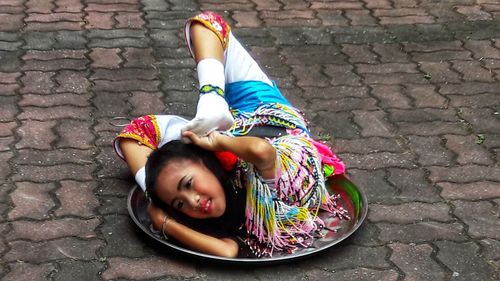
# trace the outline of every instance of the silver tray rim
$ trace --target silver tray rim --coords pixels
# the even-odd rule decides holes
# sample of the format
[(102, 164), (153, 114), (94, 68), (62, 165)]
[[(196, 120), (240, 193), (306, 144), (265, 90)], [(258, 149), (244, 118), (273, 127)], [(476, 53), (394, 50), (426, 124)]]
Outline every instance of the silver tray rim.
[(322, 247), (317, 249), (295, 253), (285, 256), (257, 258), (229, 258), (202, 253), (185, 248), (160, 238), (150, 231), (150, 229), (142, 224), (136, 216), (132, 207), (132, 199), (136, 193), (144, 193), (136, 184), (129, 192), (127, 202), (127, 207), (130, 217), (139, 228), (150, 237), (166, 246), (182, 253), (213, 261), (229, 263), (256, 264), (288, 262), (317, 254), (326, 250), (343, 241), (352, 235), (363, 223), (368, 213), (368, 201), (364, 190), (357, 185), (353, 183), (349, 177), (343, 176), (347, 180), (351, 182), (355, 186), (361, 197), (362, 204), (361, 213), (357, 221), (353, 227), (341, 237)]

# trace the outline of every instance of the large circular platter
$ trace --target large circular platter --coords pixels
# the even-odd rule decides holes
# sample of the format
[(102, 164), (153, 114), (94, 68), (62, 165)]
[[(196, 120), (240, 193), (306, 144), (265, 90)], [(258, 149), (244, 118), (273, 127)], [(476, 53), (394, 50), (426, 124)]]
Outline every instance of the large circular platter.
[(331, 194), (340, 194), (339, 204), (347, 211), (350, 218), (349, 220), (344, 219), (340, 220), (324, 212), (319, 215), (325, 222), (325, 228), (321, 231), (322, 238), (315, 238), (310, 247), (306, 248), (301, 248), (292, 253), (278, 252), (273, 253), (272, 257), (255, 258), (249, 257), (245, 251), (240, 251), (240, 255), (236, 258), (228, 258), (210, 255), (190, 250), (173, 240), (166, 240), (160, 235), (153, 232), (150, 228), (150, 220), (147, 212), (148, 200), (141, 189), (136, 186), (129, 192), (128, 201), (128, 210), (132, 219), (139, 228), (146, 234), (158, 242), (168, 247), (186, 254), (217, 261), (236, 263), (253, 263), (257, 264), (261, 263), (284, 262), (306, 257), (323, 251), (337, 244), (347, 238), (357, 230), (364, 220), (367, 214), (367, 208), (368, 206), (365, 193), (349, 179), (343, 175), (336, 175), (328, 180), (327, 185)]

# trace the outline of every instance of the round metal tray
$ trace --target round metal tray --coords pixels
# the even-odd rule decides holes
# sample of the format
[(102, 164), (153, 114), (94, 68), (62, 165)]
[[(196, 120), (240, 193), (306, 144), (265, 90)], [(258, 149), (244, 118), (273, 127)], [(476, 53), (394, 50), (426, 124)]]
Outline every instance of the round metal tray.
[(190, 250), (173, 240), (164, 240), (162, 236), (151, 231), (150, 226), (150, 221), (147, 211), (148, 201), (141, 189), (136, 186), (129, 192), (128, 201), (128, 210), (132, 219), (142, 231), (155, 240), (171, 248), (186, 254), (218, 261), (240, 263), (267, 263), (288, 261), (316, 254), (327, 249), (344, 240), (357, 230), (364, 220), (367, 214), (368, 206), (366, 196), (362, 189), (357, 186), (349, 179), (343, 175), (337, 175), (327, 180), (327, 186), (331, 194), (340, 194), (339, 204), (348, 211), (349, 220), (344, 219), (340, 220), (324, 212), (319, 215), (325, 222), (325, 228), (321, 231), (322, 238), (315, 238), (310, 247), (306, 248), (300, 248), (293, 253), (275, 252), (272, 257), (254, 258), (247, 257), (244, 251), (238, 258), (228, 258), (206, 254)]

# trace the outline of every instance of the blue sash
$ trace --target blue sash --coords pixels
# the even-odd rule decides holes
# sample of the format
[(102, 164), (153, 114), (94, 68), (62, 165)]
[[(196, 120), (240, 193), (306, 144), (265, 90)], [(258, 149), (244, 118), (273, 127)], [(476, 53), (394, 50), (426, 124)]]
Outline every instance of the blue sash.
[(230, 109), (235, 109), (241, 112), (254, 112), (260, 105), (272, 103), (278, 103), (289, 106), (292, 106), (281, 93), (273, 80), (273, 87), (266, 83), (261, 81), (239, 81), (231, 83), (225, 85), (225, 98), (229, 105)]

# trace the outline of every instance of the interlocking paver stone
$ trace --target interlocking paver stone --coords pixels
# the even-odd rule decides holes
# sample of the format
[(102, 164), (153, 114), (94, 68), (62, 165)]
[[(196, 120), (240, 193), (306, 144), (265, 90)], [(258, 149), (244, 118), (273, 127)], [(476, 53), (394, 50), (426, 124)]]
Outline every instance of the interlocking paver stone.
[(323, 72), (331, 78), (330, 83), (335, 86), (340, 85), (361, 86), (361, 78), (358, 74), (354, 73), (352, 65), (343, 64), (345, 65), (328, 64), (330, 65), (325, 65)]
[(391, 261), (395, 263), (398, 268), (405, 272), (405, 280), (444, 280), (446, 276), (446, 271), (440, 267), (438, 263), (431, 258), (433, 252), (433, 248), (427, 244), (417, 245), (409, 245), (397, 243), (388, 246), (392, 249)]
[(476, 181), (485, 180), (499, 181), (500, 177), (500, 169), (496, 167), (492, 166), (466, 165), (462, 166), (456, 167), (429, 167), (430, 174), (429, 179), (434, 182), (446, 181), (451, 182), (464, 183)]
[(12, 137), (0, 137), (0, 151), (9, 151), (10, 149), (10, 144), (11, 146), (14, 142), (14, 138)]
[(44, 182), (61, 180), (72, 179), (80, 181), (91, 180), (93, 179), (93, 172), (95, 168), (95, 164), (86, 164), (82, 165), (78, 164), (59, 164), (61, 165), (46, 166), (42, 166), (20, 165), (17, 166), (17, 173), (13, 176), (13, 180), (18, 181), (23, 181)]
[(496, 182), (482, 181), (464, 184), (459, 184), (447, 182), (442, 182), (437, 184), (441, 189), (441, 197), (448, 199), (468, 199), (472, 200), (494, 198), (500, 196), (500, 183)]
[(58, 106), (42, 108), (33, 106), (24, 107), (22, 112), (17, 117), (22, 120), (37, 120), (49, 123), (54, 120), (69, 118), (78, 119), (82, 120), (87, 119), (90, 115), (91, 109), (86, 107), (77, 107), (62, 105), (63, 106)]
[(480, 243), (483, 247), (481, 253), (485, 258), (493, 260), (498, 260), (500, 257), (500, 241), (492, 239), (487, 238), (480, 241)]
[(500, 210), (498, 206), (486, 201), (477, 201), (473, 202), (461, 201), (453, 201), (452, 203), (455, 207), (453, 213), (461, 220), (468, 225), (468, 232), (471, 236), (478, 237), (488, 237), (496, 239), (500, 239), (500, 233), (498, 230), (500, 226), (500, 222), (498, 218), (500, 214)]
[(409, 146), (412, 151), (418, 155), (418, 161), (422, 166), (441, 165), (445, 165), (453, 161), (453, 155), (450, 151), (445, 148), (442, 139), (438, 137), (431, 137), (409, 136)]
[(336, 153), (351, 152), (363, 154), (375, 152), (385, 151), (392, 152), (401, 152), (405, 150), (405, 147), (396, 140), (388, 138), (378, 137), (369, 137), (362, 139), (355, 139), (351, 140), (345, 139), (339, 139), (334, 135), (332, 140)]
[[(319, 257), (305, 261), (306, 264), (313, 264), (317, 267), (331, 271), (336, 270), (353, 268), (358, 266), (368, 268), (385, 268), (389, 267), (389, 262), (384, 257), (389, 253), (389, 249), (386, 247), (363, 247), (355, 245), (346, 245), (332, 250), (338, 255), (333, 255), (329, 260)], [(343, 259), (341, 253), (349, 253), (349, 259)], [(370, 258), (375, 256), (380, 257), (379, 259)]]
[[(99, 224), (99, 220), (95, 219), (84, 220), (78, 219), (66, 218), (66, 219), (32, 222), (34, 221), (16, 221), (12, 223), (12, 229), (8, 234), (6, 238), (9, 240), (20, 239), (26, 239), (32, 241), (42, 241), (48, 239), (52, 239), (70, 236), (74, 236), (82, 238), (91, 238), (96, 236), (95, 229)], [(31, 231), (35, 229), (38, 231)]]
[(104, 215), (118, 215), (116, 214), (126, 215), (128, 214), (127, 210), (125, 210), (121, 207), (125, 204), (127, 204), (127, 198), (125, 197), (109, 196), (103, 197), (98, 197), (100, 198), (99, 202), (103, 204), (96, 210), (101, 214)]
[(124, 65), (126, 67), (150, 67), (154, 63), (154, 59), (152, 55), (153, 50), (150, 48), (125, 48), (123, 55), (126, 61)]
[(478, 256), (479, 246), (473, 242), (459, 243), (448, 241), (439, 241), (435, 243), (438, 248), (437, 259), (444, 263), (453, 273), (452, 274), (454, 280), (494, 280), (495, 270), (491, 264), (488, 264), (485, 260)]
[(387, 121), (385, 112), (379, 111), (354, 111), (354, 120), (357, 125), (361, 128), (361, 135), (367, 137), (389, 137), (393, 136), (393, 131), (395, 130), (394, 125)]
[(56, 74), (52, 72), (27, 71), (26, 71), (21, 79), (21, 81), (24, 87), (21, 89), (21, 93), (30, 93), (43, 94), (47, 94), (51, 93), (52, 87), (54, 86), (54, 82), (50, 79)]
[(131, 259), (120, 257), (114, 257), (109, 260), (109, 268), (101, 274), (104, 280), (109, 280), (119, 278), (136, 279), (160, 277), (165, 275), (172, 278), (179, 277), (188, 278), (197, 276), (196, 271), (188, 266), (177, 263), (172, 259), (168, 259), (160, 257), (147, 257), (140, 259)]
[(9, 152), (1, 152), (0, 155), (0, 159), (1, 163), (0, 166), (1, 170), (0, 175), (0, 179), (5, 180), (6, 180), (11, 173), (12, 172), (8, 164), (8, 162), (13, 156), (12, 152), (8, 151)]
[(144, 246), (141, 242), (141, 237), (138, 236), (133, 224), (128, 218), (127, 214), (120, 215), (114, 214), (103, 216), (104, 222), (100, 229), (102, 236), (107, 242), (105, 247), (101, 250), (105, 256), (111, 256), (145, 257), (153, 253), (153, 249)]
[(71, 260), (72, 259), (59, 262), (59, 268), (57, 274), (53, 274), (55, 280), (59, 281), (72, 280), (95, 280), (99, 278), (101, 273), (104, 271), (104, 266), (101, 262), (97, 261), (87, 261)]
[(489, 165), (493, 164), (490, 153), (486, 150), (484, 146), (480, 145), (476, 142), (477, 137), (472, 135), (468, 136), (464, 136), (446, 135), (446, 146), (456, 154), (457, 154), (457, 161), (461, 164), (478, 164)]
[(8, 281), (24, 281), (45, 280), (52, 274), (58, 270), (54, 265), (50, 263), (44, 264), (33, 264), (20, 262), (10, 264), (11, 271), (1, 279)]
[[(99, 91), (99, 94), (94, 97), (93, 102), (98, 110), (96, 114), (97, 117), (101, 117), (105, 116), (110, 117), (122, 116), (126, 116), (129, 110), (127, 100), (129, 98), (129, 94), (124, 92), (118, 93), (114, 93), (103, 91)], [(111, 81), (105, 80), (101, 80), (103, 83), (107, 83)], [(115, 83), (120, 83), (123, 81), (119, 81)]]
[[(498, 209), (500, 202), (500, 114), (500, 3), (495, 0), (425, 1), (409, 0), (273, 1), (255, 0), (2, 0), (0, 4), (0, 176), (0, 279), (5, 280), (432, 280), (498, 280), (500, 272)], [(289, 263), (249, 269), (182, 256), (144, 237), (127, 216), (127, 194), (134, 182), (125, 162), (116, 157), (111, 141), (121, 129), (112, 118), (164, 113), (193, 116), (196, 110), (197, 90), (196, 65), (184, 43), (183, 26), (186, 19), (202, 9), (214, 9), (231, 23), (233, 32), (279, 86), (284, 96), (302, 110), (309, 121), (312, 134), (324, 138), (347, 164), (347, 173), (366, 193), (370, 210), (367, 219), (352, 237), (317, 256)]]
[(27, 148), (44, 149), (51, 149), (51, 142), (55, 140), (56, 137), (52, 130), (57, 123), (54, 121), (44, 121), (26, 120), (21, 122), (21, 126), (17, 129), (17, 133), (21, 140), (15, 145), (17, 149)]
[(16, 114), (17, 116), (18, 111), (17, 107), (15, 105), (15, 100), (13, 96), (9, 96), (3, 97), (5, 96), (0, 96), (0, 120), (5, 121), (13, 121), (15, 116)]
[(41, 219), (50, 217), (48, 212), (55, 206), (55, 203), (50, 196), (49, 192), (56, 188), (53, 183), (42, 184), (38, 184), (27, 182), (16, 182), (16, 189), (10, 194), (10, 198), (14, 207), (10, 210), (8, 215), (10, 219), (25, 218)]
[(315, 269), (306, 274), (309, 278), (309, 280), (355, 280), (365, 281), (372, 280), (382, 280), (393, 281), (398, 280), (398, 275), (397, 271), (393, 270), (381, 270), (369, 269), (360, 267), (360, 268), (344, 270), (336, 271), (332, 272), (328, 271)]
[(438, 92), (444, 95), (454, 94), (467, 95), (474, 95), (484, 93), (496, 93), (500, 84), (497, 82), (493, 83), (475, 82), (463, 82), (465, 83), (453, 84), (446, 84), (442, 85)]
[(385, 221), (387, 222), (406, 223), (416, 222), (425, 220), (444, 221), (451, 221), (450, 210), (449, 205), (441, 203), (430, 204), (416, 202), (418, 203), (406, 203), (398, 205), (383, 205), (373, 204), (368, 217), (372, 222)]
[(92, 143), (94, 140), (95, 136), (93, 136), (90, 129), (91, 123), (87, 121), (83, 121), (70, 119), (60, 120), (58, 125), (55, 129), (59, 137), (55, 145), (60, 148), (69, 148), (88, 149), (92, 147)]
[(491, 101), (496, 99), (497, 95), (492, 93), (487, 93), (483, 94), (477, 94), (472, 96), (454, 95), (449, 95), (446, 97), (450, 100), (449, 104), (452, 106), (457, 107), (463, 107), (482, 106), (486, 106), (491, 105)]
[(400, 200), (405, 201), (412, 201), (435, 202), (440, 201), (438, 194), (438, 190), (429, 183), (427, 179), (426, 171), (422, 169), (415, 169), (411, 170), (398, 168), (389, 169), (388, 181), (398, 189), (397, 196)]
[(73, 163), (80, 164), (91, 163), (93, 154), (94, 154), (91, 150), (70, 149), (66, 149), (62, 149), (54, 150), (45, 151), (47, 150), (34, 150), (26, 149), (18, 150), (18, 156), (15, 162), (18, 164), (25, 164), (40, 165), (49, 166), (55, 163)]
[[(138, 91), (132, 93), (132, 97), (129, 99), (129, 103), (133, 105), (133, 110), (131, 113), (132, 116), (139, 116), (154, 113), (163, 113), (165, 106), (162, 101), (162, 93), (151, 93)], [(192, 92), (188, 94), (194, 95)]]
[(20, 107), (33, 106), (47, 107), (61, 105), (72, 105), (81, 107), (90, 106), (89, 98), (89, 94), (79, 94), (63, 93), (61, 94), (40, 95), (32, 94), (24, 94), (18, 104)]
[(56, 87), (55, 91), (58, 93), (73, 93), (82, 94), (87, 93), (90, 87), (90, 83), (86, 77), (86, 73), (84, 72), (71, 71), (67, 70), (63, 70), (58, 73), (53, 79), (58, 83), (59, 87)]
[(11, 262), (14, 261), (37, 262), (41, 259), (48, 261), (52, 261), (67, 258), (78, 260), (91, 260), (96, 259), (96, 250), (103, 246), (103, 242), (96, 239), (84, 240), (71, 237), (41, 242), (33, 242), (21, 240), (17, 240), (9, 243), (10, 249), (5, 255), (5, 261)]
[(116, 81), (126, 80), (136, 78), (134, 79), (149, 80), (153, 80), (156, 76), (156, 72), (152, 69), (128, 68), (113, 70), (103, 69), (96, 69), (92, 75), (92, 80), (96, 80), (100, 79)]
[(441, 121), (445, 121), (454, 122), (459, 120), (455, 111), (446, 109), (425, 108), (421, 109), (401, 110), (398, 109), (389, 110), (390, 114), (390, 119), (399, 122), (418, 122)]
[(99, 202), (94, 193), (95, 183), (91, 182), (82, 182), (69, 180), (60, 182), (61, 187), (54, 192), (60, 204), (54, 212), (58, 216), (63, 216), (72, 215), (82, 217), (92, 217), (96, 214), (96, 210), (99, 205)]
[(377, 225), (380, 229), (379, 240), (386, 242), (392, 242), (413, 243), (428, 242), (436, 240), (467, 241), (467, 238), (464, 234), (464, 230), (462, 225), (457, 223), (442, 223), (429, 221), (431, 222), (422, 222), (411, 224), (402, 225), (398, 224), (380, 223)]
[(91, 66), (94, 68), (110, 68), (114, 69), (119, 67), (119, 64), (123, 61), (118, 54), (122, 51), (117, 48), (108, 49), (104, 48), (93, 48), (90, 53), (89, 56), (92, 61)]
[(414, 157), (409, 154), (405, 154), (401, 155), (396, 153), (386, 152), (378, 152), (364, 155), (353, 154), (347, 153), (342, 154), (344, 161), (353, 168), (372, 170), (372, 169), (376, 169), (392, 167), (415, 168)]

